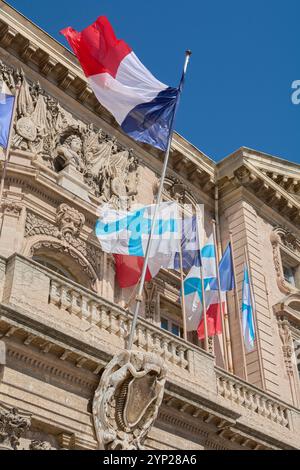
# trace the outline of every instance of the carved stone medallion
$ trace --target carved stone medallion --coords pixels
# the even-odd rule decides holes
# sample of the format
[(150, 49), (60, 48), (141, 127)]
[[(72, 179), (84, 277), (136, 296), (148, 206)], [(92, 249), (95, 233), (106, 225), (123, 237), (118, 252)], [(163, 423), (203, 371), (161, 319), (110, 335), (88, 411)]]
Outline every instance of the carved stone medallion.
[(100, 449), (142, 449), (142, 443), (153, 424), (157, 416), (163, 397), (166, 374), (166, 368), (161, 358), (153, 354), (133, 351), (124, 351), (113, 358), (106, 368), (101, 378), (99, 386), (95, 393), (93, 405), (93, 414), (96, 433)]
[(19, 135), (25, 139), (32, 142), (36, 140), (37, 134), (37, 130), (35, 125), (33, 121), (28, 117), (22, 117), (17, 121), (16, 125), (16, 129)]

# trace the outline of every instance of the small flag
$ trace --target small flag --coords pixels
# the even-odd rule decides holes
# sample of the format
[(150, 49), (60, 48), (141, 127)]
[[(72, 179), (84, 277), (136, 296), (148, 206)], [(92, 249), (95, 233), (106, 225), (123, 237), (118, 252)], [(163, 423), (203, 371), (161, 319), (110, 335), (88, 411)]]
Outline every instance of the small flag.
[[(221, 292), (228, 292), (234, 289), (235, 287), (234, 277), (233, 262), (231, 244), (229, 242), (219, 264), (219, 272), (220, 284)], [(218, 283), (216, 277), (210, 284), (210, 289), (218, 291)]]
[(14, 105), (14, 101), (15, 97), (10, 91), (7, 85), (3, 81), (0, 85), (0, 144), (3, 148), (7, 148), (8, 144), (9, 134), (12, 118)]
[(251, 296), (248, 267), (245, 264), (244, 271), (243, 289), (242, 298), (242, 325), (244, 340), (245, 348), (247, 352), (251, 352), (254, 348), (255, 336), (254, 322), (253, 313), (253, 308)]
[(213, 239), (213, 235), (211, 235), (206, 244), (201, 251), (201, 257), (198, 263), (194, 264), (187, 275), (184, 282), (184, 287), (186, 311), (187, 329), (189, 331), (194, 331), (203, 323), (203, 301), (202, 292), (201, 271), (200, 267), (202, 263), (202, 268), (204, 280), (205, 298), (210, 299), (210, 294), (205, 290), (209, 289), (210, 283), (214, 281), (216, 275), (215, 252)]
[[(216, 268), (216, 255), (213, 236), (212, 234), (201, 251), (201, 260), (203, 268), (204, 285), (206, 306), (206, 315), (208, 336), (213, 336), (222, 333), (222, 312), (225, 306), (226, 298), (226, 293), (234, 288), (234, 277), (231, 244), (229, 243), (219, 264), (219, 270), (221, 289), (221, 306), (219, 295)], [(200, 263), (194, 265), (186, 277), (184, 283), (187, 323), (187, 330), (192, 331), (197, 330), (199, 339), (205, 339), (203, 311), (202, 289)]]
[(187, 331), (196, 331), (203, 313), (202, 290), (201, 275), (200, 264), (197, 266), (192, 266), (184, 281), (184, 287), (186, 318), (186, 323)]
[[(143, 260), (145, 253), (151, 230), (155, 207), (154, 205), (148, 205), (140, 208), (134, 211), (116, 211), (108, 207), (104, 207), (101, 212), (101, 218), (97, 221), (95, 229), (103, 251), (114, 254), (116, 262), (117, 273), (117, 277), (120, 287), (128, 287), (137, 283), (139, 279), (143, 264)], [(178, 252), (180, 239), (178, 207), (176, 203), (170, 202), (164, 202), (159, 205), (158, 214), (153, 233), (148, 266), (148, 271), (146, 280), (149, 280), (157, 274), (161, 267), (173, 267), (175, 254)]]
[(169, 140), (171, 123), (175, 110), (180, 88), (169, 87), (157, 80), (139, 60), (130, 47), (122, 40), (117, 39), (112, 27), (108, 20), (105, 16), (101, 16), (91, 25), (79, 33), (70, 27), (61, 31), (68, 41), (79, 61), (91, 87), (100, 103), (111, 112), (125, 133), (137, 141), (143, 142), (165, 151)]

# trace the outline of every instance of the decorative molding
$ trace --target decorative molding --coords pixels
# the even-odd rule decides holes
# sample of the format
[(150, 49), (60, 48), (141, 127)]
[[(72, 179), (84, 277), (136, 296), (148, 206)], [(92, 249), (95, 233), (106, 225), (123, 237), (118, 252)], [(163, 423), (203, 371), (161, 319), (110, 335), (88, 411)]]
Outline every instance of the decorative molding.
[(96, 433), (100, 450), (126, 450), (143, 449), (142, 445), (157, 416), (163, 397), (167, 370), (161, 358), (152, 353), (144, 353), (133, 351), (124, 351), (114, 357), (104, 370), (99, 386), (95, 393), (93, 404), (93, 414)]
[(299, 293), (300, 291), (295, 287), (290, 284), (285, 280), (284, 275), (281, 254), (280, 250), (282, 247), (286, 249), (294, 255), (300, 258), (300, 240), (296, 238), (294, 234), (285, 229), (281, 227), (276, 227), (271, 234), (270, 239), (272, 244), (273, 252), (273, 257), (276, 274), (276, 279), (279, 290), (284, 294)]
[(146, 282), (144, 286), (145, 302), (145, 318), (151, 322), (152, 323), (156, 322), (158, 320), (159, 312), (159, 297), (157, 285), (152, 281), (148, 282)]
[(53, 450), (51, 445), (49, 442), (43, 441), (33, 440), (29, 445), (29, 450), (38, 451), (46, 451)]
[(11, 409), (0, 403), (0, 449), (17, 450), (17, 448), (20, 444), (19, 440), (25, 433), (30, 427), (31, 423), (31, 415), (27, 413), (22, 413), (16, 408)]
[(24, 250), (24, 255), (32, 257), (40, 248), (48, 248), (66, 253), (82, 266), (83, 270), (88, 276), (93, 289), (99, 276), (99, 268), (101, 263), (102, 255), (102, 251), (90, 243), (86, 242), (79, 238), (80, 233), (85, 220), (84, 216), (80, 212), (66, 204), (61, 204), (58, 208), (56, 218), (56, 224), (51, 223), (29, 211), (27, 212), (25, 226), (25, 238), (29, 239)]
[[(12, 148), (28, 151), (34, 154), (38, 160), (42, 162), (51, 169), (58, 172), (70, 164), (80, 174), (92, 193), (102, 201), (108, 203), (117, 209), (130, 207), (137, 197), (139, 180), (139, 162), (132, 149), (124, 148), (114, 137), (107, 134), (100, 129), (95, 129), (92, 123), (88, 125), (78, 119), (60, 105), (58, 101), (44, 91), (38, 82), (29, 83), (23, 71), (8, 67), (0, 61), (0, 80), (3, 80), (12, 91), (19, 85), (20, 89), (16, 111)], [(75, 75), (64, 67), (58, 81), (59, 87), (66, 90), (75, 79)], [(23, 60), (28, 61), (37, 50), (26, 41), (26, 46), (23, 50)], [(46, 67), (53, 66), (48, 59), (41, 62), (40, 66), (44, 72)]]
[(258, 169), (253, 166), (250, 162), (245, 162), (233, 172), (233, 181), (239, 186), (244, 186), (263, 202), (274, 210), (278, 212), (294, 224), (299, 227), (300, 223), (300, 205), (294, 197), (278, 185), (270, 178)]
[(4, 199), (3, 203), (2, 201), (2, 206), (4, 214), (7, 215), (17, 218), (19, 218), (22, 211), (23, 205), (18, 201), (10, 199)]
[(283, 319), (284, 320), (278, 319), (278, 323), (279, 335), (281, 340), (284, 359), (286, 369), (287, 373), (290, 377), (294, 375), (292, 360), (293, 354), (294, 353), (293, 349), (293, 345), (292, 336), (289, 327), (289, 323), (287, 320)]

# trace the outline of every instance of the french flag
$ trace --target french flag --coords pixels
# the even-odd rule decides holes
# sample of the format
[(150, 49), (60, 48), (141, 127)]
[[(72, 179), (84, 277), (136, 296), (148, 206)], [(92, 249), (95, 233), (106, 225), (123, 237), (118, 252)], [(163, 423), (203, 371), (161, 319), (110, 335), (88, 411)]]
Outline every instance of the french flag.
[(176, 88), (171, 88), (157, 80), (140, 61), (130, 47), (122, 40), (117, 39), (112, 27), (108, 20), (105, 16), (101, 16), (92, 24), (79, 33), (70, 26), (61, 31), (69, 43), (79, 61), (91, 87), (100, 103), (111, 112), (125, 133), (135, 140), (149, 144), (164, 151), (167, 149), (171, 124), (180, 90)]

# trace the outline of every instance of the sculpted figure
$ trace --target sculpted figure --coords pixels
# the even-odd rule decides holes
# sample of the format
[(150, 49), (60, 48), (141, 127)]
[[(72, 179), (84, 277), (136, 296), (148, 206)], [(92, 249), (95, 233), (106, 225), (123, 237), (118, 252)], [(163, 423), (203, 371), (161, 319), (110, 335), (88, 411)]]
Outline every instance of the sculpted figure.
[(58, 209), (57, 214), (56, 221), (60, 231), (64, 237), (70, 236), (74, 237), (79, 234), (85, 221), (85, 219), (83, 215), (75, 209), (71, 207), (66, 204), (61, 204)]
[(139, 181), (138, 160), (133, 156), (129, 159), (128, 166), (128, 170), (126, 182), (127, 194), (131, 199), (135, 199), (134, 198), (137, 194), (138, 193), (137, 188)]
[(82, 152), (82, 143), (81, 138), (77, 135), (73, 134), (66, 138), (63, 144), (57, 147), (57, 154), (63, 158), (65, 165), (71, 164), (77, 168), (82, 169), (83, 165), (81, 160)]

